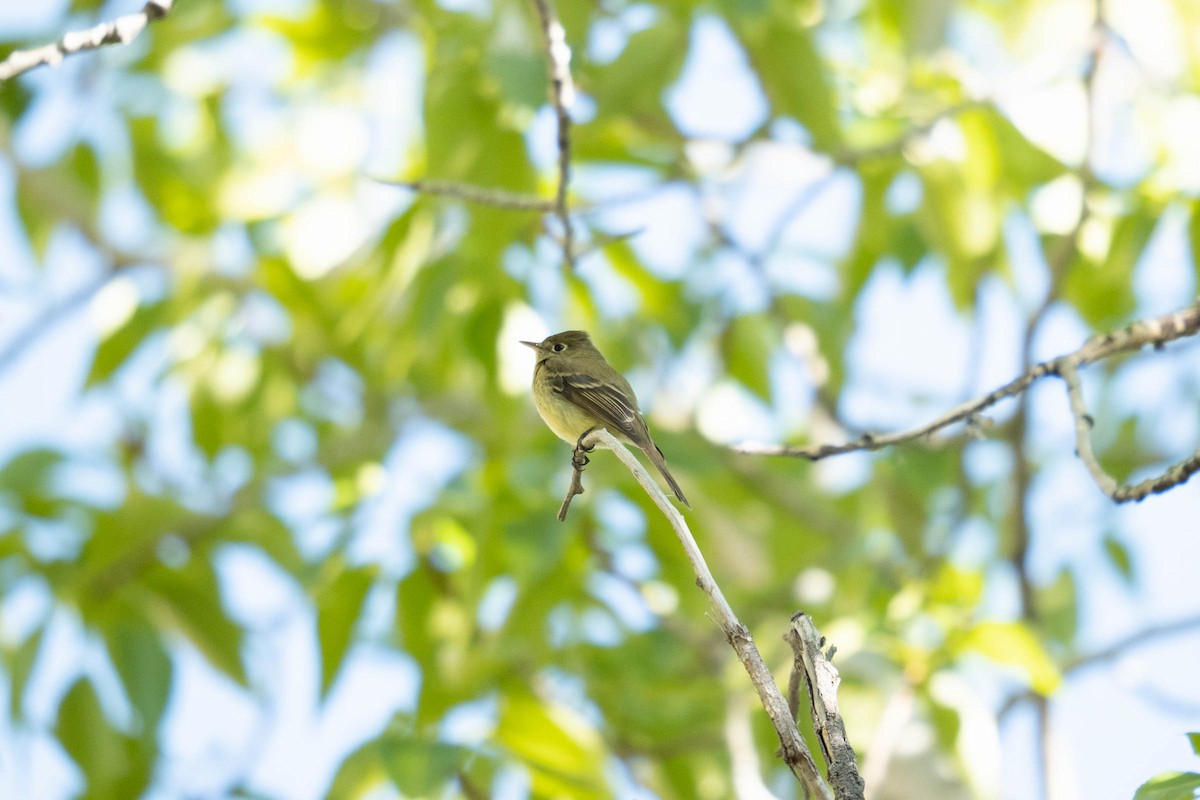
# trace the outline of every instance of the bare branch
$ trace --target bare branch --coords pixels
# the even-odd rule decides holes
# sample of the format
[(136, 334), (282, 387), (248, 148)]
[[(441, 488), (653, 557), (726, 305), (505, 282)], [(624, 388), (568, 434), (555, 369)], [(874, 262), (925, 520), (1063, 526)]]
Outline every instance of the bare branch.
[(696, 575), (696, 583), (709, 599), (714, 618), (746, 670), (781, 742), (781, 753), (785, 762), (811, 797), (817, 800), (835, 800), (829, 786), (819, 772), (809, 750), (798, 730), (784, 698), (762, 658), (748, 629), (737, 618), (714, 578), (684, 518), (633, 454), (623, 446), (606, 430), (601, 428), (582, 437), (578, 446), (585, 450), (597, 446), (611, 450), (624, 463), (671, 524)]
[[(1159, 640), (1189, 633), (1200, 630), (1200, 614), (1148, 627), (1133, 633), (1101, 649), (1069, 659), (1062, 669), (1062, 675), (1068, 676), (1080, 671), (1114, 661), (1133, 649)], [(1028, 689), (1010, 696), (999, 708), (996, 715), (996, 719), (1003, 719), (1020, 703), (1035, 697), (1036, 693)]]
[[(927, 437), (955, 423), (975, 421), (980, 413), (1002, 400), (1025, 392), (1033, 382), (1048, 375), (1057, 375), (1065, 380), (1075, 416), (1077, 436), (1085, 439), (1091, 423), (1078, 388), (1077, 368), (1124, 353), (1135, 352), (1147, 346), (1161, 347), (1171, 341), (1196, 335), (1200, 330), (1200, 303), (1160, 317), (1135, 322), (1117, 331), (1093, 337), (1076, 351), (1035, 365), (1014, 380), (981, 397), (963, 403), (924, 425), (897, 433), (878, 435), (868, 433), (848, 443), (797, 447), (748, 443), (731, 447), (734, 451), (747, 454), (795, 457), (815, 461), (831, 456), (858, 451), (873, 451)], [(1133, 486), (1120, 486), (1100, 469), (1088, 442), (1080, 442), (1079, 452), (1102, 490), (1116, 502), (1136, 501), (1183, 483), (1200, 469), (1200, 452), (1172, 466), (1160, 475)]]
[(59, 41), (32, 50), (11, 52), (0, 64), (0, 81), (8, 80), (39, 66), (58, 66), (66, 56), (112, 44), (130, 44), (149, 23), (163, 19), (170, 13), (174, 0), (147, 0), (141, 11), (122, 16), (112, 21), (99, 24), (86, 30), (66, 33)]
[(74, 311), (89, 302), (112, 278), (113, 274), (106, 274), (86, 284), (53, 304), (47, 307), (0, 348), (0, 372), (6, 371), (32, 346), (47, 332)]
[(572, 463), (573, 470), (571, 483), (558, 514), (558, 521), (565, 521), (572, 499), (577, 495), (584, 493), (584, 489), (582, 485), (582, 476), (583, 470), (590, 461), (586, 453), (592, 451), (594, 447), (585, 447), (584, 441), (592, 431), (587, 431), (580, 439), (573, 452)]
[(557, 208), (553, 201), (533, 196), (514, 193), (503, 190), (452, 182), (428, 180), (402, 181), (375, 179), (380, 183), (409, 189), (424, 194), (454, 198), (473, 203), (517, 211), (554, 212)]
[(856, 755), (848, 740), (838, 706), (837, 689), (841, 678), (831, 662), (832, 649), (828, 655), (822, 650), (825, 640), (818, 632), (807, 614), (799, 612), (792, 616), (791, 628), (785, 636), (794, 653), (793, 675), (801, 675), (808, 694), (813, 725), (827, 764), (830, 783), (837, 800), (864, 800), (864, 782), (859, 772)]
[(1153, 642), (1158, 639), (1171, 637), (1200, 630), (1200, 614), (1149, 627), (1136, 632), (1094, 652), (1070, 660), (1064, 667), (1064, 673), (1071, 673), (1112, 661), (1134, 648)]
[(569, 67), (571, 53), (566, 41), (565, 31), (550, 5), (550, 0), (532, 0), (540, 21), (546, 48), (550, 81), (550, 98), (556, 114), (557, 122), (558, 179), (554, 206), (554, 210), (561, 224), (564, 266), (573, 270), (575, 263), (574, 232), (567, 203), (570, 174), (571, 144), (570, 135), (571, 119), (567, 108), (573, 103), (575, 90)]

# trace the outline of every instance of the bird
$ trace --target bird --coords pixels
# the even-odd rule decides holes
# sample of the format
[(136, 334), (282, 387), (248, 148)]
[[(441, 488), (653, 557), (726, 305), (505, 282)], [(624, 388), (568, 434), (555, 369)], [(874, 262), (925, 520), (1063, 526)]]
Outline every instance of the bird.
[(679, 501), (686, 507), (691, 508), (682, 490), (668, 469), (662, 452), (653, 442), (631, 386), (625, 378), (609, 364), (592, 342), (588, 333), (580, 330), (569, 330), (551, 335), (540, 342), (520, 341), (537, 352), (533, 381), (533, 398), (540, 416), (558, 437), (576, 446), (585, 435), (598, 428), (605, 428), (619, 440), (642, 450), (661, 474)]

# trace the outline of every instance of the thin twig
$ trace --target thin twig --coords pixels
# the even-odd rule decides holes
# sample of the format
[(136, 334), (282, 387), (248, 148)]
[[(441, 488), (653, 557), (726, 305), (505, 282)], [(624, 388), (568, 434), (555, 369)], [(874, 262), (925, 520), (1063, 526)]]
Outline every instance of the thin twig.
[(406, 188), (424, 194), (454, 198), (473, 203), (517, 211), (532, 211), (546, 213), (557, 211), (555, 201), (533, 196), (514, 193), (499, 189), (489, 188), (454, 182), (427, 180), (403, 181), (395, 181), (376, 179), (378, 183)]
[(8, 80), (39, 66), (58, 66), (66, 56), (112, 44), (130, 44), (149, 23), (163, 19), (170, 13), (174, 0), (148, 0), (140, 12), (124, 15), (112, 21), (99, 24), (86, 30), (65, 33), (59, 41), (31, 50), (11, 52), (0, 64), (0, 81)]
[[(873, 451), (923, 438), (958, 422), (971, 421), (983, 411), (1002, 400), (1025, 392), (1033, 382), (1048, 375), (1057, 375), (1066, 378), (1069, 392), (1072, 382), (1063, 374), (1119, 354), (1138, 351), (1147, 346), (1160, 347), (1171, 341), (1195, 335), (1200, 329), (1200, 303), (1161, 317), (1135, 322), (1118, 331), (1094, 337), (1076, 351), (1035, 365), (1014, 380), (979, 398), (963, 403), (924, 425), (896, 433), (879, 435), (867, 433), (852, 442), (799, 447), (750, 443), (734, 446), (734, 451), (747, 454), (796, 457), (814, 461), (836, 455), (859, 451)], [(1168, 469), (1161, 475), (1133, 486), (1112, 486), (1097, 481), (1108, 496), (1118, 503), (1143, 499), (1150, 494), (1163, 491), (1184, 482), (1200, 469), (1200, 451)], [(1083, 423), (1089, 419), (1085, 411), (1076, 418)], [(1081, 456), (1091, 448), (1080, 447)]]
[(105, 274), (74, 291), (46, 308), (0, 348), (0, 372), (6, 371), (31, 347), (54, 326), (63, 321), (68, 314), (88, 302), (113, 279), (113, 274)]
[(545, 42), (550, 80), (550, 99), (555, 111), (557, 123), (558, 175), (554, 209), (562, 228), (562, 245), (564, 266), (572, 270), (575, 265), (574, 231), (567, 203), (570, 174), (571, 146), (570, 133), (571, 120), (568, 108), (574, 101), (574, 86), (569, 67), (571, 53), (566, 41), (565, 31), (550, 5), (550, 0), (532, 0), (540, 22)]
[(584, 448), (599, 446), (609, 449), (624, 463), (671, 524), (695, 573), (697, 586), (708, 596), (714, 617), (748, 674), (780, 740), (782, 758), (810, 796), (819, 800), (834, 800), (829, 786), (819, 772), (808, 748), (797, 728), (786, 701), (765, 664), (748, 629), (737, 618), (714, 578), (684, 518), (637, 459), (606, 430), (599, 429), (583, 437), (579, 445)]
[(585, 491), (582, 485), (582, 472), (590, 461), (586, 453), (592, 451), (594, 447), (584, 447), (584, 440), (588, 438), (586, 434), (580, 438), (573, 452), (572, 463), (573, 470), (571, 482), (558, 514), (558, 521), (565, 521), (572, 499)]
[(806, 613), (798, 612), (792, 618), (792, 624), (785, 638), (792, 647), (794, 656), (793, 675), (800, 674), (807, 690), (814, 729), (826, 761), (830, 783), (837, 800), (863, 800), (865, 784), (860, 774), (854, 749), (849, 743), (844, 724), (839, 712), (837, 693), (840, 677), (830, 658), (832, 651), (828, 654), (822, 650), (825, 642)]
[[(1062, 668), (1062, 675), (1066, 676), (1116, 660), (1134, 648), (1163, 639), (1185, 634), (1200, 630), (1200, 615), (1194, 615), (1142, 629), (1118, 640), (1098, 650), (1068, 660)], [(1001, 720), (1009, 714), (1015, 706), (1036, 696), (1033, 690), (1027, 689), (1009, 697), (998, 709), (996, 718)]]

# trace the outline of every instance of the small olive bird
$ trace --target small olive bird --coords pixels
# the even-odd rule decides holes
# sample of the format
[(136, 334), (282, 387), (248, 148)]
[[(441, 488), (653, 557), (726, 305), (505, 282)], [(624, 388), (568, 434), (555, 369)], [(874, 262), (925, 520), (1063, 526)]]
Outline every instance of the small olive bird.
[(557, 436), (573, 445), (595, 428), (603, 427), (618, 439), (641, 449), (660, 472), (680, 502), (690, 508), (687, 499), (668, 469), (661, 451), (652, 440), (633, 391), (627, 380), (605, 360), (585, 331), (566, 331), (549, 336), (540, 343), (520, 342), (535, 350), (537, 359), (532, 391), (536, 407), (541, 417)]

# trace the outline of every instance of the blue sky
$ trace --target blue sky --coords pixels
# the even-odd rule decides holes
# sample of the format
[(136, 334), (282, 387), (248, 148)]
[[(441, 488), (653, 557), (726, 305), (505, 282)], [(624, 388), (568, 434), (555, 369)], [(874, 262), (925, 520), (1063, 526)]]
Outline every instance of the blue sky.
[[(294, 585), (252, 551), (230, 548), (219, 564), (229, 610), (259, 634), (247, 660), (269, 697), (245, 698), (182, 642), (172, 650), (181, 674), (164, 735), (175, 771), (161, 778), (165, 797), (182, 790), (217, 792), (244, 769), (262, 791), (297, 800), (319, 797), (341, 757), (414, 700), (419, 674), (407, 657), (367, 643), (357, 645), (325, 708), (313, 704), (319, 680), (311, 608)], [(1193, 577), (1179, 567), (1200, 563), (1198, 482), (1114, 512), (1076, 458), (1063, 387), (1048, 382), (1033, 392), (1034, 458), (1043, 466), (1032, 493), (1033, 577), (1049, 583), (1067, 565), (1080, 581), (1082, 642), (1096, 648), (1148, 626), (1200, 613)], [(1025, 220), (1012, 220), (1004, 230), (1014, 256), (1012, 284), (991, 278), (981, 291), (980, 322), (959, 316), (945, 290), (942, 265), (930, 260), (908, 276), (898, 269), (879, 269), (858, 303), (859, 332), (846, 352), (851, 377), (842, 411), (850, 423), (875, 430), (916, 424), (1017, 374), (1019, 327), (1048, 284), (1044, 269), (1030, 253), (1033, 231)], [(795, 281), (814, 299), (837, 288), (831, 264), (847, 248), (858, 214), (854, 178), (788, 145), (763, 143), (735, 165), (729, 143), (762, 122), (767, 105), (730, 33), (714, 17), (699, 17), (683, 76), (663, 99), (680, 128), (698, 140), (689, 154), (711, 185), (735, 240), (755, 251), (801, 185), (827, 179), (819, 198), (786, 228), (782, 241), (800, 254), (768, 265), (779, 280)], [(1053, 701), (1053, 734), (1064, 769), (1057, 799), (1128, 796), (1141, 781), (1160, 770), (1196, 768), (1182, 732), (1197, 728), (1198, 687), (1184, 665), (1200, 663), (1200, 636), (1192, 633), (1143, 647), (1068, 684)], [(99, 452), (119, 433), (121, 418), (109, 393), (78, 394), (97, 340), (95, 304), (84, 304), (45, 333), (0, 375), (0, 460), (33, 444), (53, 444), (82, 452)], [(365, 98), (359, 106), (278, 111), (243, 105), (232, 121), (247, 139), (298, 114), (306, 163), (285, 166), (302, 181), (325, 170), (390, 175), (401, 147), (376, 147), (417, 136), (422, 55), (416, 38), (399, 35), (383, 40), (368, 63)], [(401, 575), (411, 563), (406, 541), (393, 535), (468, 463), (471, 443), (433, 423), (415, 426), (396, 442), (377, 476), (378, 492), (355, 536), (353, 555)], [(16, 221), (11, 163), (0, 159), (0, 281), (22, 287), (0, 298), (0, 342), (5, 342), (47, 306), (98, 276), (102, 262), (68, 231), (54, 237), (43, 268), (35, 268)], [(1034, 39), (1018, 64), (967, 18), (951, 35), (984, 84), (996, 88), (1028, 134), (1069, 161), (1078, 127), (1054, 77), (1030, 76), (1029, 65), (1053, 56), (1058, 42)], [(1190, 453), (1198, 437), (1194, 406), (1200, 349), (1186, 344), (1119, 369), (1117, 403), (1156, 420), (1150, 435), (1177, 458)], [(766, 408), (733, 384), (663, 386), (659, 375), (637, 371), (630, 377), (650, 408), (681, 397), (695, 409), (702, 433), (717, 441), (771, 439), (807, 421), (808, 408)], [(679, 186), (666, 186), (600, 217), (606, 230), (642, 229), (632, 244), (665, 275), (682, 274), (706, 236), (699, 199)], [(1139, 317), (1164, 313), (1191, 303), (1197, 291), (1182, 214), (1168, 214), (1135, 274)], [(111, 686), (96, 645), (67, 614), (54, 619), (52, 650), (32, 689), (33, 718), (50, 727), (59, 696), (80, 668)], [(49, 160), (81, 130), (64, 71), (80, 68), (70, 61), (61, 71), (42, 70), (28, 79), (49, 96), (12, 137), (19, 159)], [(65, 756), (37, 732), (0, 730), (0, 763), (28, 764), (27, 774), (0, 769), (0, 793), (19, 794), (32, 788), (9, 782), (32, 778), (35, 797), (65, 798), (77, 784)], [(965, 758), (983, 774), (1001, 775), (997, 797), (1015, 800), (1032, 794), (1030, 714), (1018, 709), (989, 745), (986, 728)], [(336, 203), (313, 202), (298, 221), (345, 222), (345, 236), (305, 267), (317, 276), (405, 201), (365, 181), (355, 200), (374, 205), (363, 229)], [(1098, 167), (1117, 180), (1145, 169), (1147, 146), (1136, 121), (1112, 125), (1096, 150)], [(733, 311), (752, 311), (764, 298), (744, 288), (746, 264), (730, 254), (706, 273), (707, 291), (725, 293)], [(981, 671), (964, 670), (962, 687), (943, 686), (946, 698), (972, 720), (1009, 685)], [(1039, 358), (1074, 350), (1092, 332), (1073, 313), (1052, 312), (1034, 344)], [(320, 549), (328, 480), (317, 473), (277, 486), (278, 495), (307, 497), (308, 546)], [(0, 29), (57, 36), (58, 7), (0, 2)], [(580, 170), (576, 190), (594, 199), (645, 189), (645, 176), (629, 171)], [(47, 608), (46, 590), (32, 584), (12, 594), (2, 610), (7, 638)], [(854, 456), (819, 464), (813, 478), (834, 492), (852, 487), (866, 477), (866, 457)], [(551, 289), (518, 320), (544, 333), (567, 325), (561, 297)], [(1097, 540), (1106, 533), (1121, 539), (1132, 553), (1139, 580), (1129, 587), (1106, 564)], [(629, 300), (598, 261), (582, 267), (609, 313), (627, 313)], [(187, 472), (178, 396), (158, 410), (170, 431), (157, 445)], [(493, 710), (484, 705), (464, 709), (447, 724), (447, 736), (469, 742), (482, 735)], [(774, 380), (811, 399), (813, 364), (789, 357), (774, 364)], [(133, 242), (147, 234), (136, 203), (113, 199), (107, 225)], [(601, 55), (654, 17), (635, 5), (618, 26), (599, 32), (589, 49)], [(552, 116), (542, 113), (529, 128), (530, 158), (549, 172), (553, 163)], [(1118, 120), (1132, 101), (1118, 90), (1137, 81), (1117, 59), (1103, 112)], [(981, 481), (1011, 468), (1002, 451), (981, 442), (968, 456)], [(1013, 613), (1016, 581), (997, 567), (986, 603), (999, 616)], [(607, 586), (594, 587), (630, 625), (644, 624), (646, 610)], [(235, 36), (219, 45), (229, 74), (261, 50)], [(1139, 56), (1153, 45), (1158, 16), (1148, 12), (1145, 27), (1123, 29)], [(390, 597), (372, 597), (366, 631), (390, 624)], [(326, 161), (330, 138), (362, 143), (349, 161)], [(958, 556), (968, 563), (989, 556), (981, 537), (965, 536)], [(505, 358), (517, 374), (532, 368), (516, 344)], [(644, 569), (647, 555), (630, 543), (628, 569)], [(512, 268), (555, 269), (555, 253), (548, 247), (541, 262)], [(1144, 59), (1150, 70), (1171, 70), (1168, 54)], [(607, 513), (627, 521), (629, 509), (610, 497)], [(126, 397), (145, 397), (134, 376), (124, 380)], [(102, 494), (106, 485), (102, 468), (84, 480)], [(506, 777), (508, 796), (522, 796), (522, 779)], [(953, 148), (952, 135), (935, 131), (933, 146)], [(279, 433), (302, 450), (305, 431)], [(142, 291), (154, 291), (153, 277), (134, 277)], [(493, 604), (502, 611), (506, 589), (498, 585)], [(586, 121), (588, 99), (582, 97), (576, 115)], [(828, 46), (843, 48), (835, 27)], [(670, 425), (660, 407), (654, 424)]]

